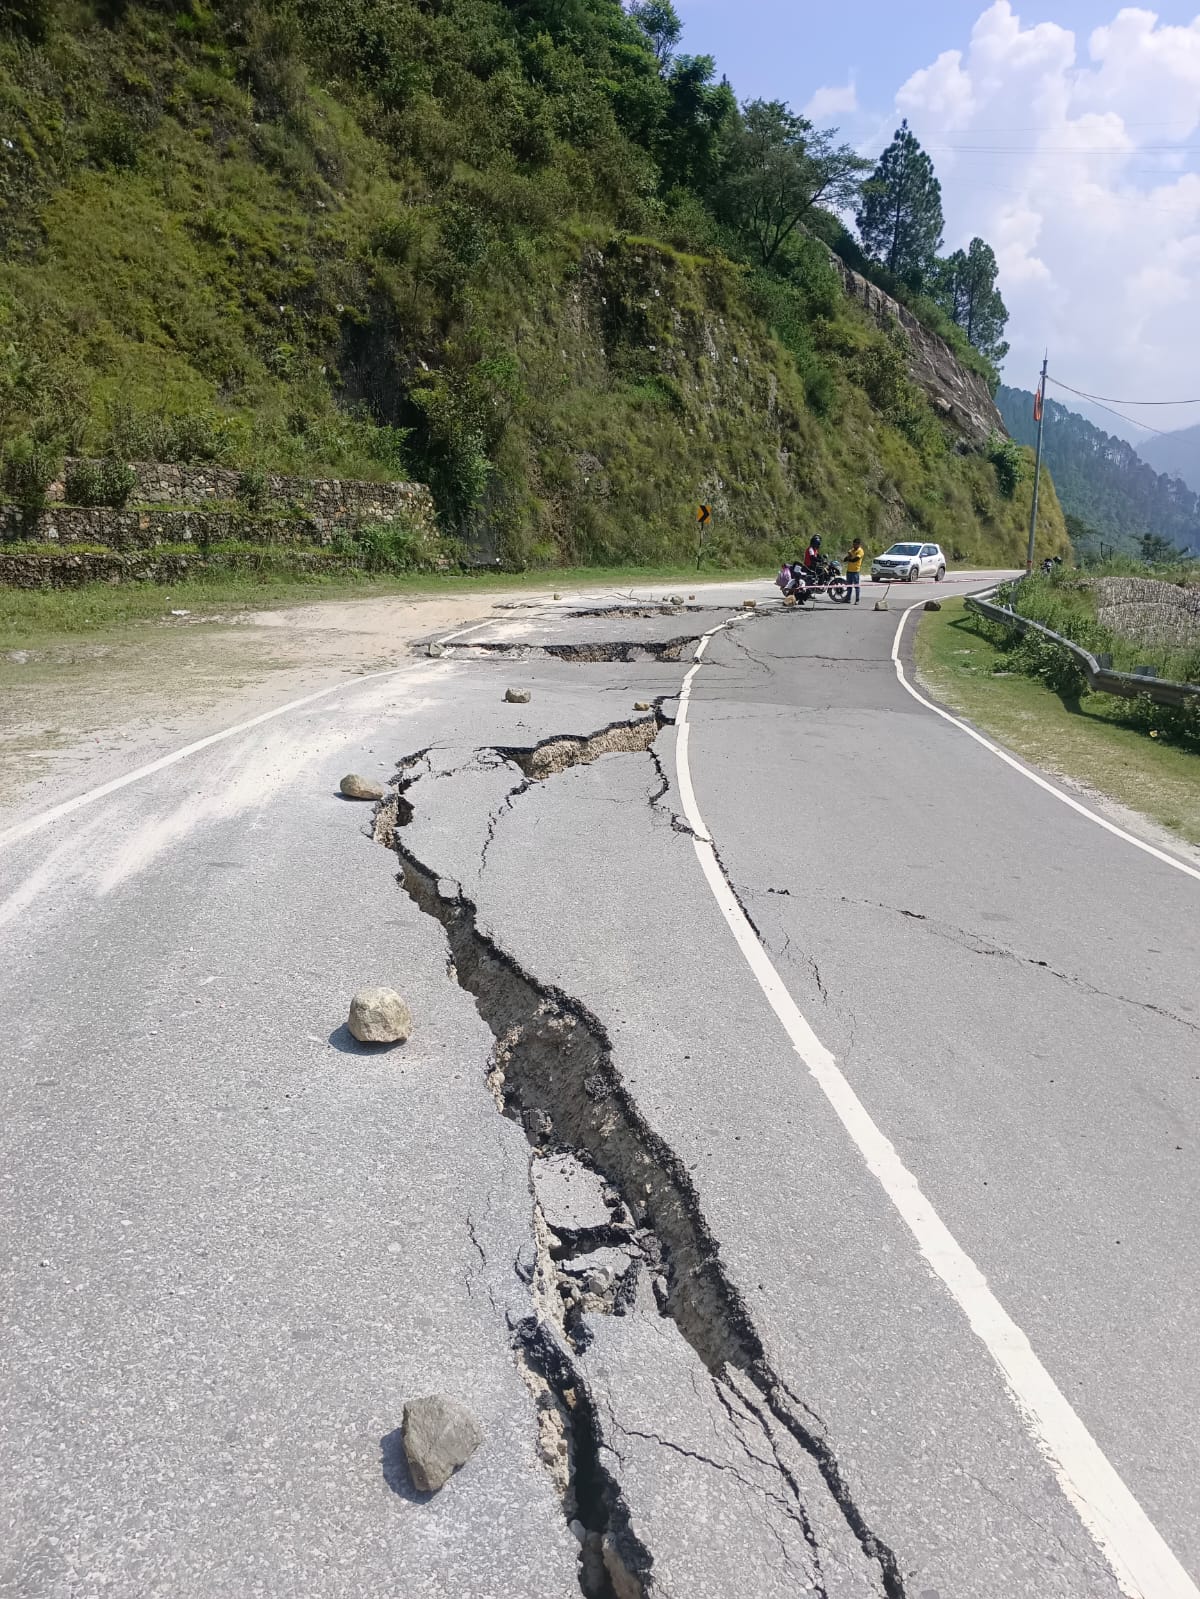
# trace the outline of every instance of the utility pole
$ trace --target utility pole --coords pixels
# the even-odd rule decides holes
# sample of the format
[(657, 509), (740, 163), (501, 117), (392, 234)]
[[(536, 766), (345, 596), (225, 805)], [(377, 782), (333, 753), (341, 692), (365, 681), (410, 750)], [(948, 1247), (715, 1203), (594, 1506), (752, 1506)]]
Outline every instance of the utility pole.
[(1048, 359), (1048, 350), (1044, 357), (1039, 388), (1035, 404), (1035, 413), (1038, 424), (1034, 479), (1026, 567), (1027, 574), (1033, 573), (1040, 481)]

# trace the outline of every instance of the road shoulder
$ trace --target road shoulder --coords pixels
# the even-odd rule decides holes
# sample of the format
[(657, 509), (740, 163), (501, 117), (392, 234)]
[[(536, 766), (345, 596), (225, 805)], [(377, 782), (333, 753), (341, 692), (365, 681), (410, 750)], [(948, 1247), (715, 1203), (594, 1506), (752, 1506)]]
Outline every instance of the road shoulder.
[(949, 599), (938, 613), (925, 614), (907, 636), (904, 658), (925, 694), (980, 732), (992, 738), (1131, 833), (1197, 863), (1200, 858), (1200, 757), (1116, 725), (1087, 710), (1072, 710), (1048, 688), (1029, 677), (997, 671), (1001, 651), (967, 623), (962, 599)]

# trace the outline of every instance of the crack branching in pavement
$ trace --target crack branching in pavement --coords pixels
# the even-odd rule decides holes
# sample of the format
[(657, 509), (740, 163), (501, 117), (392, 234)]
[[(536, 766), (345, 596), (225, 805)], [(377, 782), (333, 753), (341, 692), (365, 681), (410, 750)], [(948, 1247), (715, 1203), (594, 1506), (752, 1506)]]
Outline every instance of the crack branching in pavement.
[(876, 901), (840, 896), (841, 903), (881, 910), (921, 923), (925, 931), (971, 953), (1041, 970), (1048, 976), (1096, 997), (1111, 999), (1119, 1003), (1145, 1010), (1193, 1031), (1200, 1032), (1199, 1023), (1157, 1004), (1098, 986), (1079, 976), (1056, 968), (1047, 961), (998, 944), (983, 935), (934, 918), (925, 913)]
[[(488, 1077), (500, 1111), (521, 1126), (534, 1149), (568, 1150), (603, 1176), (629, 1215), (641, 1251), (653, 1266), (660, 1313), (672, 1322), (719, 1387), (731, 1391), (761, 1431), (814, 1556), (817, 1545), (799, 1483), (780, 1458), (774, 1428), (786, 1433), (814, 1464), (837, 1511), (877, 1573), (887, 1599), (904, 1599), (903, 1581), (894, 1551), (871, 1529), (847, 1482), (827, 1432), (813, 1411), (795, 1396), (772, 1368), (750, 1310), (726, 1271), (686, 1165), (645, 1120), (614, 1061), (613, 1048), (604, 1025), (580, 1000), (534, 977), (478, 925), (476, 906), (456, 883), (443, 879), (404, 844), (404, 818), (390, 799), (379, 808), (376, 834), (400, 859), (400, 882), (416, 906), (444, 927), (455, 980), (472, 998), (496, 1041)], [(653, 1594), (653, 1556), (636, 1535), (620, 1483), (607, 1466), (595, 1400), (573, 1355), (586, 1347), (589, 1335), (581, 1314), (563, 1322), (564, 1337), (535, 1309), (513, 1329), (518, 1354), (550, 1385), (570, 1420), (573, 1479), (570, 1502), (600, 1558), (581, 1561), (581, 1586), (590, 1599)], [(648, 750), (660, 726), (657, 716), (604, 729), (588, 738), (569, 736), (545, 740), (531, 750), (501, 752), (533, 781), (615, 750)]]

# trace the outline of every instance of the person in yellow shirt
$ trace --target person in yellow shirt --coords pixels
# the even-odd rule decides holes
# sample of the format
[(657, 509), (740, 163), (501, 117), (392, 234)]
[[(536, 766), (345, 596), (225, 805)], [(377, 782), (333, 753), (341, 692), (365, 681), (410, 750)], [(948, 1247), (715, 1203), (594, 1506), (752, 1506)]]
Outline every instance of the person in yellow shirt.
[(858, 603), (860, 599), (860, 575), (865, 553), (864, 547), (860, 538), (855, 537), (850, 550), (845, 556), (844, 561), (845, 572), (848, 584), (853, 591), (854, 604)]

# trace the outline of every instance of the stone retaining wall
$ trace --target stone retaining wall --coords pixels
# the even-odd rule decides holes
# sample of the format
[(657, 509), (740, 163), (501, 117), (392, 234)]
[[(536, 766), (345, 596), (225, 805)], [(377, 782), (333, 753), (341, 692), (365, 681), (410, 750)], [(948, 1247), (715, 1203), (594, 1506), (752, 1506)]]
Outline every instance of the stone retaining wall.
[[(252, 552), (223, 553), (215, 562), (207, 562), (198, 554), (163, 553), (148, 548), (127, 553), (47, 547), (44, 551), (6, 551), (0, 544), (0, 585), (23, 589), (63, 589), (97, 581), (115, 583), (134, 581), (175, 582), (191, 573), (210, 571), (254, 571), (258, 569)], [(298, 549), (290, 553), (286, 565), (286, 572), (333, 574), (355, 570), (354, 563), (323, 550)]]
[(101, 545), (116, 551), (152, 548), (157, 545), (194, 544), (199, 548), (231, 540), (260, 545), (328, 545), (336, 533), (358, 525), (349, 519), (339, 521), (311, 516), (277, 516), (231, 511), (162, 510), (59, 507), (31, 513), (12, 506), (0, 508), (0, 539), (32, 541), (61, 545)]
[[(306, 511), (326, 520), (390, 520), (402, 515), (420, 518), (433, 515), (432, 501), (426, 486), (408, 482), (373, 483), (359, 480), (319, 480), (269, 474), (262, 481), (263, 499), (272, 508)], [(245, 475), (240, 470), (207, 463), (180, 464), (149, 462), (130, 463), (136, 481), (129, 502), (157, 506), (202, 507), (212, 502), (235, 503)], [(47, 497), (53, 504), (64, 502), (66, 469), (81, 463), (69, 459), (64, 465), (64, 479), (50, 486)]]
[(1200, 645), (1200, 586), (1186, 586), (1149, 579), (1126, 577), (1105, 577), (1095, 581), (1098, 620), (1115, 633), (1134, 642), (1184, 647)]

